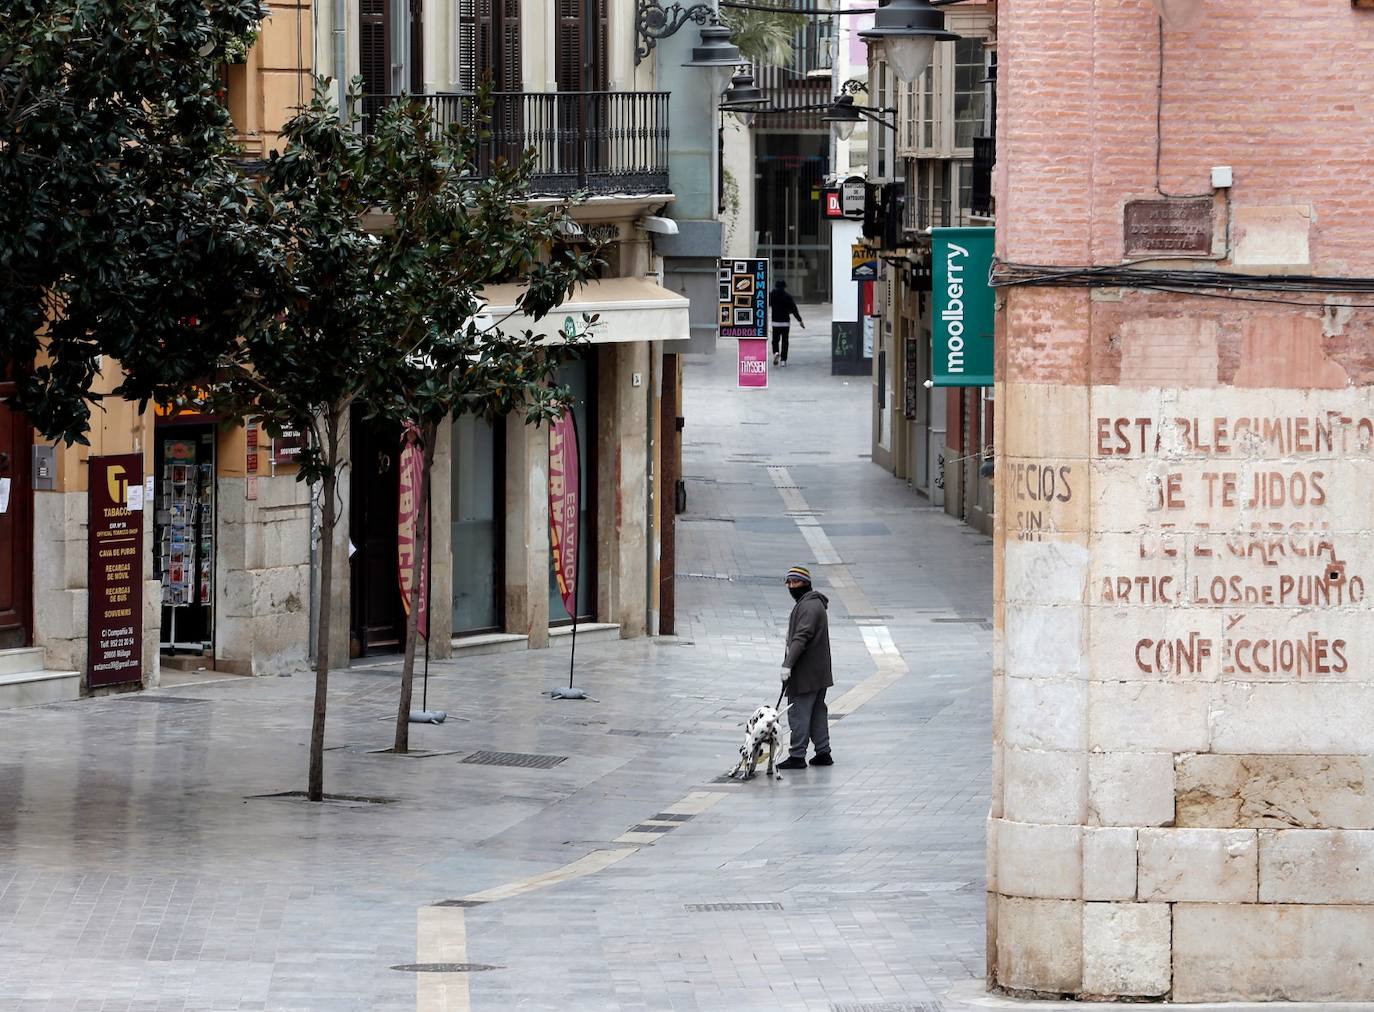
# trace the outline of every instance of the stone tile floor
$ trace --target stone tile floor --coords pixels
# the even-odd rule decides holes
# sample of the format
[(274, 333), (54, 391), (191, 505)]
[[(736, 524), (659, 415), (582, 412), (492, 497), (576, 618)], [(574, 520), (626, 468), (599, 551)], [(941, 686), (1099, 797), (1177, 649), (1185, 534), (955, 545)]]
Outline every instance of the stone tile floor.
[[(990, 783), (990, 542), (935, 510), (869, 460), (869, 379), (829, 376), (827, 335), (818, 327), (793, 339), (792, 360), (765, 391), (735, 391), (733, 349), (688, 360), (684, 460), (690, 507), (678, 526), (678, 638), (591, 644), (578, 649), (578, 681), (598, 702), (552, 702), (540, 693), (566, 676), (565, 649), (433, 664), (428, 701), (454, 715), (444, 726), (414, 726), (412, 745), (438, 753), (421, 759), (368, 753), (389, 744), (399, 665), (385, 658), (332, 676), (327, 791), (389, 802), (341, 801), (316, 806), (271, 795), (304, 787), (311, 681), (307, 678), (192, 680), (131, 696), (0, 712), (0, 1010), (624, 1010), (907, 1010), (940, 1001), (950, 984), (982, 975), (984, 826)], [(811, 563), (830, 605), (836, 672), (833, 768), (800, 770), (779, 782), (723, 783), (746, 713), (776, 696), (780, 640), (790, 604), (779, 576), (794, 562)], [(549, 770), (463, 763), (476, 750), (566, 756)], [(474, 963), (495, 968), (450, 974), (392, 969), (412, 964)]]

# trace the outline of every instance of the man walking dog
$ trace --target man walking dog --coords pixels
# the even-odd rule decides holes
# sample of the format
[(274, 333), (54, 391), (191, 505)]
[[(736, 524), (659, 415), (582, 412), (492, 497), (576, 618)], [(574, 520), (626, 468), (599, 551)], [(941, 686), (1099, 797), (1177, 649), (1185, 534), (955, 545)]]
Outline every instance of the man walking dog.
[(795, 565), (785, 576), (786, 585), (795, 602), (789, 620), (785, 655), (780, 675), (790, 705), (788, 719), (791, 730), (790, 755), (776, 768), (784, 770), (805, 768), (808, 740), (814, 747), (813, 766), (832, 766), (825, 692), (833, 684), (832, 663), (828, 632), (827, 597), (813, 589), (810, 570)]

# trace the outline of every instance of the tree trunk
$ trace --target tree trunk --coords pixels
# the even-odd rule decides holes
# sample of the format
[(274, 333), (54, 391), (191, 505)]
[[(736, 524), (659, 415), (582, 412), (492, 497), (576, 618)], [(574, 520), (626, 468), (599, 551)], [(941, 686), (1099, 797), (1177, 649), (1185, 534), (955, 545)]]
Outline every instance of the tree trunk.
[[(437, 424), (426, 422), (420, 425), (422, 445), (422, 466), (416, 518), (416, 549), (413, 555), (411, 581), (412, 595), (406, 623), (406, 637), (396, 729), (393, 751), (398, 754), (408, 752), (409, 715), (413, 696), (413, 679), (418, 641), (418, 621), (422, 582), (428, 579), (427, 564), (430, 537), (429, 520), (430, 478), (437, 439)], [(428, 600), (429, 588), (425, 585), (424, 594), (427, 609), (432, 603)]]
[(326, 445), (322, 448), (326, 459), (327, 471), (322, 483), (321, 540), (320, 602), (316, 644), (314, 705), (309, 760), (308, 788), (307, 795), (310, 801), (319, 802), (323, 800), (323, 759), (332, 618), (332, 573), (334, 542), (333, 534), (338, 520), (337, 498), (339, 443), (339, 424), (344, 409), (330, 411), (324, 420)]

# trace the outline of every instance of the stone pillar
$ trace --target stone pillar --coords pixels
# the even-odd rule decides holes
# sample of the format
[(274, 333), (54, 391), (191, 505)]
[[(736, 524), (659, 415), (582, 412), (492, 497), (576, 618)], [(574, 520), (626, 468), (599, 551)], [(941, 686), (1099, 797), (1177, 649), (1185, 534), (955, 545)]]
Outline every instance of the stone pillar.
[[(998, 329), (993, 803), (989, 823), (989, 983), (1013, 993), (1205, 1002), (1236, 1000), (1368, 1001), (1374, 998), (1374, 798), (1367, 786), (1374, 769), (1374, 642), (1368, 636), (1374, 568), (1374, 409), (1366, 351), (1374, 341), (1374, 316), (1317, 295), (1294, 295), (1299, 305), (1229, 300), (1226, 288), (1176, 295), (1123, 281), (1120, 288), (1004, 287)], [(1374, 273), (1363, 231), (1371, 205), (1368, 187), (1315, 160), (1299, 180), (1264, 153), (1222, 143), (1210, 127), (1252, 113), (1254, 69), (1290, 61), (1295, 74), (1265, 116), (1296, 127), (1286, 146), (1306, 152), (1356, 126), (1355, 104), (1335, 123), (1312, 120), (1325, 71), (1306, 58), (1314, 44), (1374, 27), (1343, 6), (1306, 18), (1301, 40), (1213, 4), (1192, 32), (1164, 31), (1167, 73), (1162, 114), (1155, 107), (1160, 26), (1149, 5), (1087, 0), (1003, 0), (999, 7), (998, 255), (1004, 263), (1107, 268), (1143, 258), (1127, 241), (1122, 212), (1131, 201), (1163, 202), (1136, 243), (1176, 239), (1186, 211), (1160, 195), (1208, 191), (1210, 165), (1231, 164), (1236, 188), (1200, 202), (1207, 259), (1190, 263), (1159, 245), (1157, 267), (1353, 277)], [(1355, 102), (1374, 99), (1374, 83), (1360, 81)]]
[(619, 478), (617, 462), (619, 450), (619, 420), (613, 393), (617, 384), (617, 359), (618, 345), (608, 344), (596, 348), (597, 387), (596, 432), (596, 522), (597, 598), (595, 611), (596, 621), (611, 623), (618, 621), (617, 609), (619, 573), (612, 561), (616, 558)]
[[(302, 668), (309, 653), (310, 489), (292, 473), (257, 477), (257, 499), (248, 500), (241, 462), (233, 466), (226, 457), (216, 485), (215, 668), (240, 674), (271, 675)], [(260, 454), (270, 455), (270, 443)], [(235, 459), (242, 461), (241, 448)]]
[(613, 620), (619, 624), (621, 638), (643, 636), (647, 630), (647, 568), (648, 452), (650, 356), (648, 341), (617, 345), (612, 389), (599, 392), (600, 404), (615, 412), (618, 435), (615, 448), (615, 474), (616, 482), (613, 568), (616, 572), (616, 593), (613, 602)]
[(452, 649), (453, 589), (452, 521), (453, 507), (451, 488), (453, 459), (452, 417), (438, 427), (435, 455), (431, 469), (430, 634), (429, 653), (432, 658), (448, 658)]
[(505, 611), (507, 632), (527, 636), (530, 649), (548, 647), (549, 609), (548, 605), (550, 553), (548, 527), (548, 428), (525, 425), (523, 412), (515, 412), (507, 420), (506, 454)]

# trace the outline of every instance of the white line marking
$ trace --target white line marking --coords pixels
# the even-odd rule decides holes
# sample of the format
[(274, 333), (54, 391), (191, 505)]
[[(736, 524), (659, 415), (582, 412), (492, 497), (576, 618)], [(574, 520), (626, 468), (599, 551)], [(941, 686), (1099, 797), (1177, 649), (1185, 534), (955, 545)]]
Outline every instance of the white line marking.
[[(462, 908), (426, 906), (417, 910), (417, 963), (467, 963), (465, 912)], [(462, 973), (416, 973), (416, 1012), (467, 1012), (471, 1009), (467, 975)]]
[(543, 873), (466, 896), (464, 899), (477, 902), (491, 902), (511, 898), (600, 871), (637, 852), (638, 848), (629, 847), (610, 850), (597, 850), (567, 864)]

